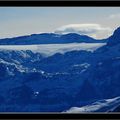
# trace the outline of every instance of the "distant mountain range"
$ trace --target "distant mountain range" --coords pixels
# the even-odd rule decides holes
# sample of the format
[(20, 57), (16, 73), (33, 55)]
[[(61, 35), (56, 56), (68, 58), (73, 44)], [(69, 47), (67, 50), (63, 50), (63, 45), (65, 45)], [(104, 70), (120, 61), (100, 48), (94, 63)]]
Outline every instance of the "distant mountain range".
[[(0, 40), (0, 100), (0, 111), (3, 112), (61, 112), (69, 110), (74, 107), (87, 109), (88, 111), (83, 112), (97, 112), (96, 110), (94, 111), (90, 106), (96, 105), (101, 106), (101, 112), (119, 111), (120, 102), (119, 98), (120, 94), (120, 28), (115, 30), (112, 36), (102, 41), (91, 38), (87, 36), (83, 36), (76, 34), (71, 33), (65, 35), (47, 34), (43, 34), (27, 36), (20, 37), (16, 38), (12, 38)], [(108, 105), (107, 108), (103, 105), (104, 103)], [(111, 104), (108, 104), (111, 98)], [(44, 56), (43, 53), (48, 53)], [(37, 46), (33, 46), (34, 43)], [(87, 106), (88, 108), (84, 107)]]
[(72, 43), (83, 43), (81, 42), (90, 43), (104, 43), (108, 41), (106, 40), (97, 40), (93, 38), (89, 37), (85, 35), (80, 35), (75, 33), (71, 33), (63, 35), (51, 33), (43, 33), (41, 34), (34, 34), (26, 36), (17, 37), (13, 38), (10, 38), (0, 39), (0, 45), (26, 45), (41, 44), (57, 44)]

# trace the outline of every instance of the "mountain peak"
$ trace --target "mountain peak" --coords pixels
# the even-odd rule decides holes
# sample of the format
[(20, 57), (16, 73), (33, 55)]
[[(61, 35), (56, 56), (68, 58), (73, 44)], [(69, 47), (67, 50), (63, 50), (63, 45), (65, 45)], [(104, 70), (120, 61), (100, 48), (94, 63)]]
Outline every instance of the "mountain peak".
[(118, 34), (120, 35), (120, 27), (118, 27), (114, 32), (115, 35)]
[(119, 27), (114, 31), (113, 35), (108, 38), (108, 45), (111, 46), (116, 45), (120, 43), (120, 27)]

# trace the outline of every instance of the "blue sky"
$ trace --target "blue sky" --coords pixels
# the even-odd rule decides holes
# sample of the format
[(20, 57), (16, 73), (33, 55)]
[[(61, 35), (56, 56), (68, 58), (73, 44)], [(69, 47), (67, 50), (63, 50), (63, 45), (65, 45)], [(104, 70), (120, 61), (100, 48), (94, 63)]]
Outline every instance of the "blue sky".
[[(77, 32), (79, 29), (79, 33), (86, 34), (87, 34), (93, 37), (100, 38), (104, 38), (110, 35), (113, 31), (115, 29), (119, 26), (120, 26), (120, 7), (1, 7), (0, 10), (0, 38), (2, 38), (18, 36), (36, 33), (47, 32), (55, 32), (53, 31), (59, 30), (63, 33), (67, 31), (68, 33), (72, 28), (72, 31)], [(74, 26), (78, 26), (79, 27), (74, 27)], [(92, 28), (93, 26), (94, 30)]]

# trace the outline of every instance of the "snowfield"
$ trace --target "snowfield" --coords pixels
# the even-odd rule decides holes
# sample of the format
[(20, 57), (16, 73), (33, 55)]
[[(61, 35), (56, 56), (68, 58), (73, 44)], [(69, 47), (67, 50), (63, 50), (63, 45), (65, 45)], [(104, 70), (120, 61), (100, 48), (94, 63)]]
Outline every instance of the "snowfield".
[(46, 56), (50, 56), (55, 54), (58, 53), (64, 54), (65, 53), (71, 51), (78, 50), (76, 51), (83, 50), (94, 52), (94, 50), (98, 49), (98, 48), (103, 46), (107, 44), (105, 43), (70, 43), (68, 44), (49, 44), (45, 45), (47, 44), (37, 45), (0, 45), (0, 50), (18, 50), (16, 51), (23, 50), (31, 50), (31, 51), (40, 53)]
[(103, 111), (101, 112), (111, 111), (116, 108), (114, 107), (120, 104), (120, 97), (115, 97), (117, 98), (107, 99), (100, 100), (96, 102), (91, 104), (92, 105), (88, 105), (81, 107), (73, 107), (66, 111), (64, 112), (67, 113), (85, 113), (88, 112), (86, 113), (93, 112), (99, 112)]

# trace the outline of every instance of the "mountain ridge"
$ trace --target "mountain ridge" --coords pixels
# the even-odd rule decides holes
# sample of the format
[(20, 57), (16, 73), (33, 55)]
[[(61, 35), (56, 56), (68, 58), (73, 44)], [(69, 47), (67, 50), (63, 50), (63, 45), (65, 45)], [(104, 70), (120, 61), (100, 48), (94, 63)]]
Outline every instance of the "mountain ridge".
[(97, 40), (91, 37), (84, 35), (80, 35), (76, 33), (70, 33), (61, 35), (53, 33), (42, 33), (40, 34), (33, 34), (24, 36), (9, 38), (0, 39), (0, 45), (29, 45), (33, 44), (31, 45), (36, 44), (56, 44), (71, 43), (84, 43), (82, 42), (89, 43), (104, 43), (108, 40)]

